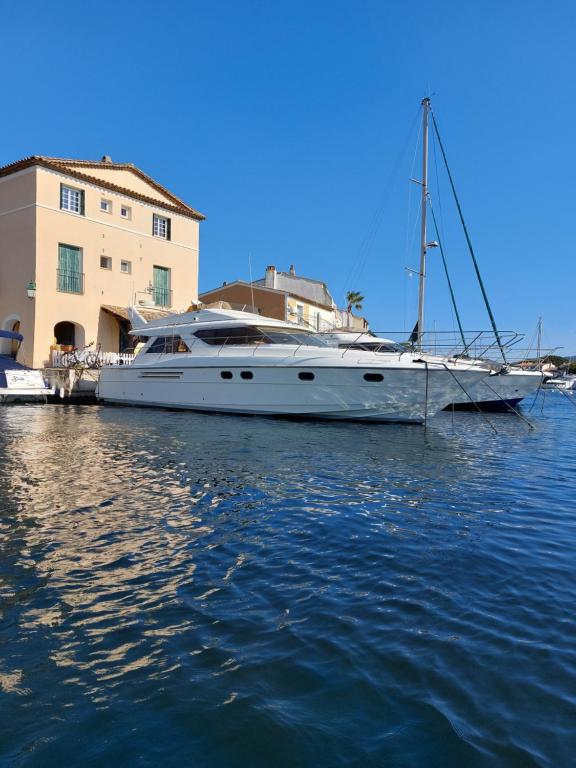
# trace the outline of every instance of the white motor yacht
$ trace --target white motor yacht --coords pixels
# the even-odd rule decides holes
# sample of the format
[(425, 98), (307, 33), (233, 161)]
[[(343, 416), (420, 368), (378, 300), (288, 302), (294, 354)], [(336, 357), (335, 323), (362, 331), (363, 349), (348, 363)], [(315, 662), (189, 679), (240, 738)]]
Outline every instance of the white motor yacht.
[[(473, 398), (468, 398), (465, 392), (460, 390), (457, 398), (446, 408), (459, 410), (506, 411), (513, 409), (525, 398), (536, 394), (542, 385), (543, 375), (540, 371), (528, 370), (512, 366), (498, 366), (490, 362), (470, 359), (466, 361), (467, 365), (492, 368), (489, 375), (475, 389)], [(334, 331), (320, 334), (327, 343), (340, 349), (369, 350), (378, 353), (401, 352), (404, 348), (396, 342), (390, 339), (374, 335), (368, 332)], [(424, 352), (420, 357), (430, 362), (453, 362), (458, 359), (451, 356), (432, 355)]]
[(426, 362), (416, 354), (396, 350), (378, 354), (363, 350), (342, 350), (326, 345), (316, 333), (273, 319), (238, 311), (206, 309), (158, 319), (132, 330), (131, 334), (147, 339), (131, 365), (102, 367), (97, 397), (103, 402), (235, 413), (421, 423), (453, 401), (463, 390), (472, 391), (489, 373), (489, 369), (460, 362)]

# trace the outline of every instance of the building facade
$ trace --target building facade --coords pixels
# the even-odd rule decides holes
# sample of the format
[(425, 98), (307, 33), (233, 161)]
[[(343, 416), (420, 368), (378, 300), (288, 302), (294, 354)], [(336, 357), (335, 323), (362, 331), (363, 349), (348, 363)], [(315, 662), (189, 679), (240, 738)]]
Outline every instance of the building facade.
[(351, 328), (355, 330), (365, 330), (369, 326), (365, 319), (338, 308), (325, 283), (317, 280), (297, 275), (292, 265), (287, 273), (278, 271), (275, 266), (267, 266), (264, 278), (256, 280), (251, 283), (238, 280), (203, 293), (199, 297), (200, 301), (207, 304), (220, 301), (229, 303), (233, 308), (241, 309), (244, 305), (249, 312), (252, 305), (259, 314), (300, 325), (322, 332), (328, 331), (338, 328)]
[(105, 351), (120, 351), (128, 345), (126, 310), (131, 305), (180, 311), (197, 299), (199, 244), (199, 225), (204, 216), (131, 164), (114, 163), (106, 156), (99, 162), (71, 160), (34, 156), (0, 168), (0, 329), (20, 331), (25, 337), (18, 357), (26, 364), (39, 368), (49, 363), (50, 351), (55, 345), (80, 347), (93, 343)]

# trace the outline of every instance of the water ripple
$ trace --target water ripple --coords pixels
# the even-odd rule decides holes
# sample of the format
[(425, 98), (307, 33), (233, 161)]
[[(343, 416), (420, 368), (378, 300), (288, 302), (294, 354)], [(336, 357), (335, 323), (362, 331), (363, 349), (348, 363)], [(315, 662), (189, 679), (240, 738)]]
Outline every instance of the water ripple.
[(427, 427), (305, 423), (132, 409), (44, 406), (0, 409), (0, 542), (3, 560), (0, 575), (0, 702), (9, 730), (0, 735), (0, 761), (15, 766), (83, 765), (214, 766), (391, 766), (401, 768), (568, 766), (575, 748), (576, 672), (574, 509), (576, 478), (572, 409), (564, 399), (547, 398), (544, 411), (534, 410), (535, 433), (514, 417), (496, 417), (497, 436), (474, 414), (441, 415)]

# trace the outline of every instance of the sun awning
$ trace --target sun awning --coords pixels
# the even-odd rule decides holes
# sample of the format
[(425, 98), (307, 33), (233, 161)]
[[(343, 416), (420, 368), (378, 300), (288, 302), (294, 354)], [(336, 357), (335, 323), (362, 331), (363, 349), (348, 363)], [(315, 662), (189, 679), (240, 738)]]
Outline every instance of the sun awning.
[[(174, 312), (157, 309), (144, 308), (140, 305), (136, 307), (138, 312), (147, 322), (173, 314)], [(101, 305), (101, 309), (120, 320), (130, 323), (128, 309), (129, 308), (111, 305)]]

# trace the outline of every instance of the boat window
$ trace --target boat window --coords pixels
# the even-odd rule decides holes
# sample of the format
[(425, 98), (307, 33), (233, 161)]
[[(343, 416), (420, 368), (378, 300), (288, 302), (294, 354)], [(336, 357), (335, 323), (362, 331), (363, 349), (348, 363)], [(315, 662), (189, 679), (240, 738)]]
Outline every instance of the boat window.
[(347, 343), (339, 344), (339, 348), (343, 349), (371, 351), (382, 353), (387, 352), (397, 352), (401, 351), (397, 345), (393, 344), (386, 344), (374, 342), (367, 343), (359, 343), (353, 344)]
[(190, 349), (180, 336), (174, 335), (176, 336), (165, 336), (157, 337), (146, 351), (147, 353), (164, 354), (186, 353), (190, 351)]
[(363, 377), (365, 381), (370, 382), (379, 382), (383, 381), (384, 378), (382, 374), (376, 373), (366, 373)]
[(326, 343), (315, 335), (315, 334), (298, 329), (293, 333), (289, 330), (270, 328), (259, 328), (266, 335), (266, 343), (273, 344), (299, 345), (325, 347)]
[(314, 373), (310, 372), (302, 371), (303, 372), (299, 372), (298, 376), (300, 380), (307, 381), (314, 380), (315, 376)]
[(233, 377), (233, 375), (231, 371), (221, 371), (220, 374), (222, 379), (232, 379)]
[(255, 327), (247, 326), (235, 326), (226, 328), (219, 328), (199, 329), (194, 335), (206, 343), (212, 345), (251, 345), (265, 343), (265, 338), (263, 333)]
[(241, 371), (240, 375), (242, 379), (253, 379), (253, 372), (249, 371)]
[(318, 338), (314, 334), (298, 329), (293, 333), (288, 330), (272, 328), (251, 326), (232, 326), (232, 327), (200, 329), (193, 334), (207, 344), (220, 346), (225, 345), (247, 345), (272, 344), (318, 346), (326, 346), (325, 342)]

